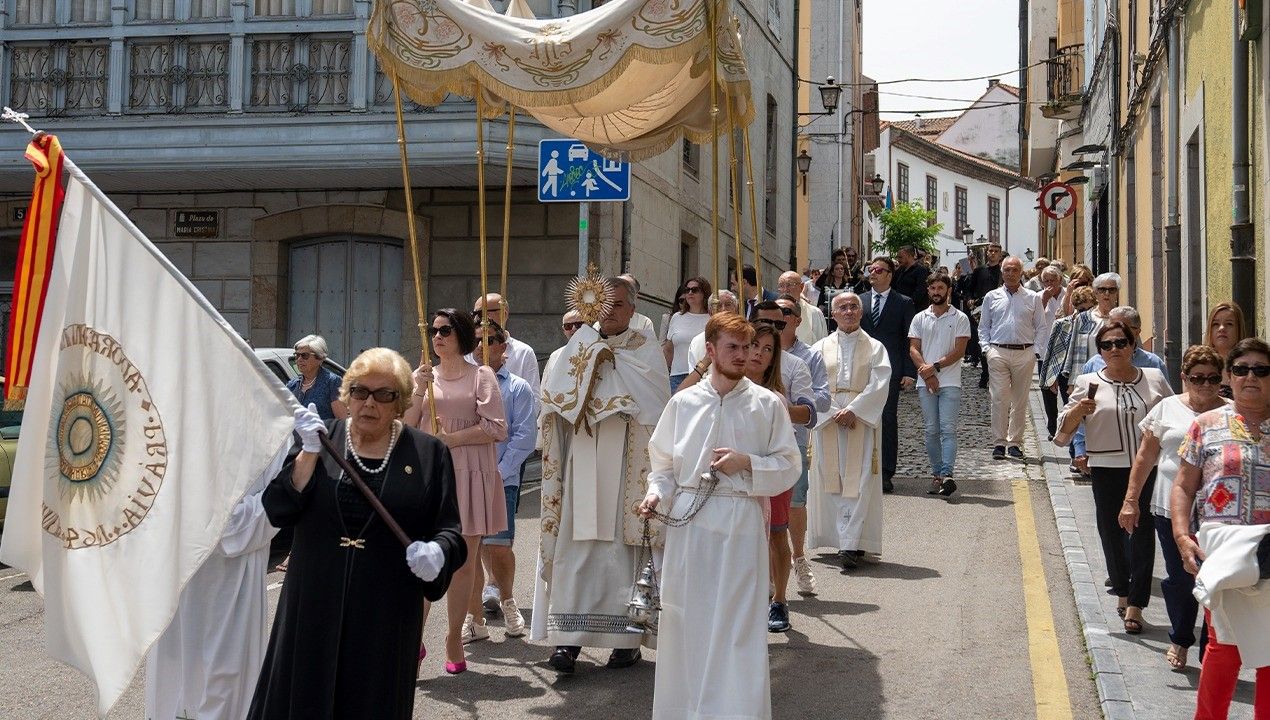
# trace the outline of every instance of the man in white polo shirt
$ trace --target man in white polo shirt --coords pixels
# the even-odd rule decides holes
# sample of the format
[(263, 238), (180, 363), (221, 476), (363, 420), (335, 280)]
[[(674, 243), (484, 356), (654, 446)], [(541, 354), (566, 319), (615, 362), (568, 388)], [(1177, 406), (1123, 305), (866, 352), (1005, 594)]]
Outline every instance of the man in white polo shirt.
[(957, 444), (957, 426), (961, 397), (961, 373), (964, 354), (971, 335), (969, 317), (950, 305), (952, 281), (945, 273), (933, 273), (926, 279), (926, 294), (930, 303), (928, 307), (914, 316), (909, 332), (911, 358), (917, 369), (919, 398), (925, 422), (925, 440), (932, 471), (932, 482), (928, 493), (950, 497), (957, 487), (953, 478)]

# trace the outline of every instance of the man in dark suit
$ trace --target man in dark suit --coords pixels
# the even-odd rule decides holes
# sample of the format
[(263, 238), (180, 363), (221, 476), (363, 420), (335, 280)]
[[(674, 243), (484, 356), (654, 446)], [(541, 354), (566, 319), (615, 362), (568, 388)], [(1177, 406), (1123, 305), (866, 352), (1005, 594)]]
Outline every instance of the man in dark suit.
[(918, 250), (913, 246), (904, 246), (898, 252), (896, 258), (896, 270), (891, 282), (894, 289), (912, 300), (915, 312), (922, 312), (929, 304), (926, 288), (926, 281), (931, 272), (930, 268), (918, 261)]
[(746, 320), (754, 320), (756, 316), (756, 306), (762, 301), (776, 301), (777, 295), (774, 291), (764, 288), (760, 298), (757, 271), (753, 266), (747, 264), (742, 267), (742, 281), (740, 290), (733, 289), (743, 301)]
[(893, 489), (892, 478), (896, 471), (898, 451), (898, 423), (897, 414), (899, 394), (902, 388), (915, 387), (917, 373), (909, 353), (909, 327), (915, 312), (912, 300), (894, 290), (891, 285), (895, 269), (895, 263), (888, 257), (877, 257), (870, 265), (868, 271), (872, 290), (861, 296), (863, 314), (861, 328), (886, 348), (892, 368), (892, 373), (888, 398), (882, 414), (882, 462), (883, 492), (890, 493)]

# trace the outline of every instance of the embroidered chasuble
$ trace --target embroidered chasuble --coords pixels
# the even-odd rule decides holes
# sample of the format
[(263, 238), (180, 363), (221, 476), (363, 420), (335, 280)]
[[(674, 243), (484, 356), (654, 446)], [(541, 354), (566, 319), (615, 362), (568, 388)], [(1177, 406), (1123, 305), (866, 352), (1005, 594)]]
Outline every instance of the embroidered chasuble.
[(642, 636), (626, 632), (626, 605), (634, 578), (643, 524), (636, 511), (647, 490), (648, 439), (669, 398), (669, 377), (660, 347), (635, 327), (610, 338), (601, 338), (593, 328), (584, 326), (576, 332), (543, 377), (539, 444), (543, 454), (541, 542), (530, 638), (556, 645), (626, 648), (638, 647)]

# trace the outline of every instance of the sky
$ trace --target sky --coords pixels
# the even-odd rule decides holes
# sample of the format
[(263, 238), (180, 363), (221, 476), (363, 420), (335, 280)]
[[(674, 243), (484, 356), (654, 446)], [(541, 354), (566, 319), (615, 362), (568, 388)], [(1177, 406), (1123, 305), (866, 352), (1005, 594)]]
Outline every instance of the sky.
[[(994, 74), (1009, 85), (1018, 85), (1019, 0), (863, 0), (863, 63), (865, 75), (878, 81), (914, 78), (933, 79), (980, 77)], [(955, 112), (965, 108), (987, 89), (987, 79), (964, 82), (910, 82), (879, 85), (879, 101), (883, 119), (911, 119), (914, 109), (927, 117)], [(905, 97), (890, 92), (955, 99), (947, 101)]]

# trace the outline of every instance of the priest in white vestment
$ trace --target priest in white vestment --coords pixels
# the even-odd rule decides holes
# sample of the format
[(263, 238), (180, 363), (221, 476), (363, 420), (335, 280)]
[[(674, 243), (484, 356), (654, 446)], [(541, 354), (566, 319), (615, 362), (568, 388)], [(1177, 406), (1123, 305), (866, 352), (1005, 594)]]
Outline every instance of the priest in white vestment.
[(146, 656), (146, 719), (188, 718), (192, 720), (240, 720), (247, 715), (265, 655), (268, 628), (266, 586), (270, 543), (278, 530), (270, 524), (260, 500), (265, 486), (280, 470), (286, 455), (278, 457), (278, 466), (262, 474), (258, 482), (236, 506), (217, 547), (183, 589), (175, 618)]
[(859, 296), (854, 293), (841, 293), (832, 300), (832, 314), (839, 328), (813, 347), (824, 358), (831, 399), (831, 409), (820, 416), (821, 422), (813, 436), (813, 460), (808, 499), (808, 547), (837, 547), (844, 570), (855, 568), (860, 560), (876, 561), (881, 553), (882, 530), (881, 419), (892, 372), (885, 346), (860, 330), (862, 308)]
[(641, 644), (652, 644), (653, 638), (627, 630), (626, 609), (636, 574), (643, 524), (637, 509), (647, 490), (647, 442), (669, 398), (669, 375), (660, 344), (631, 325), (636, 294), (629, 282), (609, 280), (614, 308), (595, 327), (580, 326), (543, 379), (540, 445), (543, 455), (541, 542), (530, 639), (555, 646), (548, 663), (559, 672), (572, 673), (582, 646), (612, 648), (609, 667), (626, 667), (639, 661)]
[[(667, 528), (661, 576), (661, 607), (652, 719), (657, 720), (767, 720), (771, 715), (767, 637), (768, 533), (761, 502), (793, 487), (801, 473), (801, 461), (785, 404), (778, 395), (749, 381), (743, 376), (753, 330), (738, 314), (715, 315), (707, 324), (707, 351), (714, 367), (709, 379), (673, 396), (653, 434), (649, 446), (650, 464), (649, 491), (639, 509), (646, 514), (657, 508), (675, 518), (684, 518), (698, 502), (701, 510), (684, 526)], [(711, 470), (719, 483), (711, 493), (700, 477)]]

